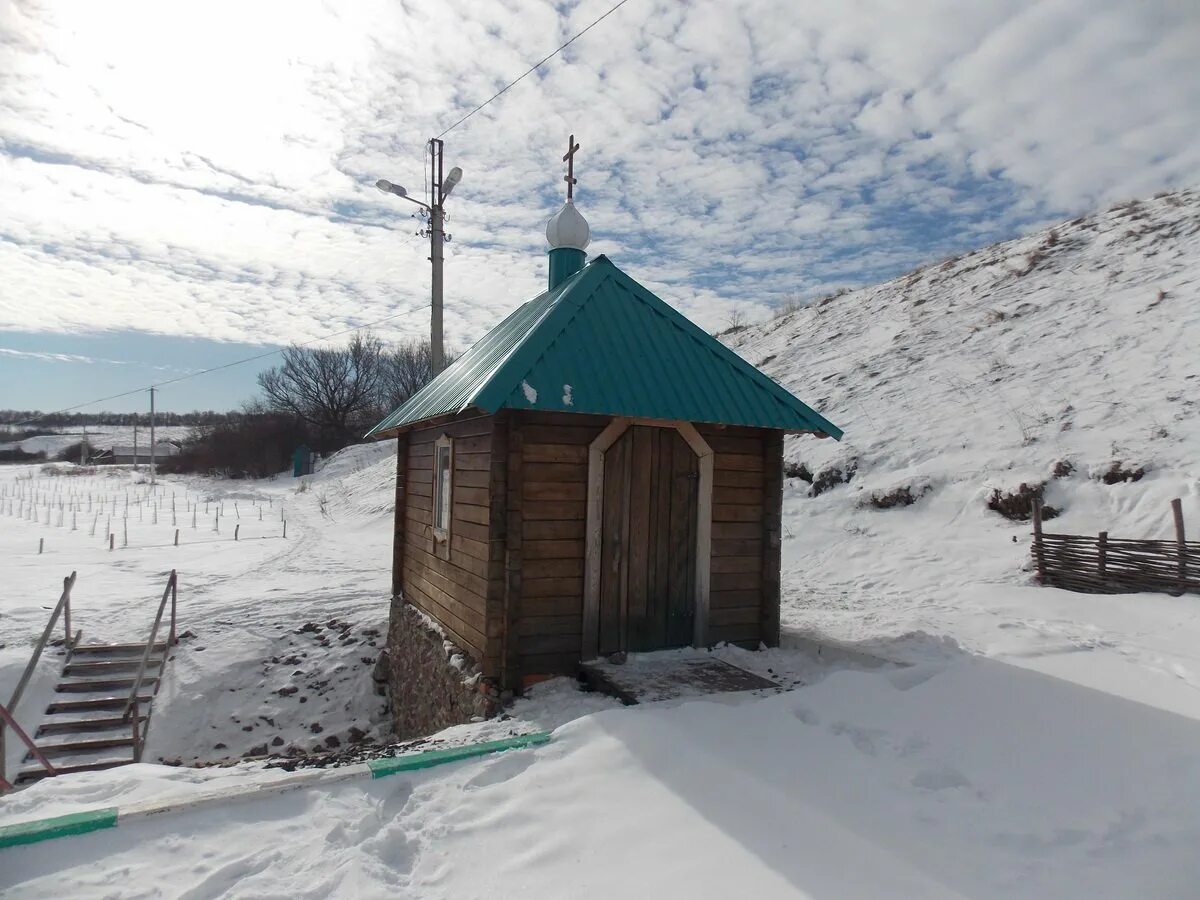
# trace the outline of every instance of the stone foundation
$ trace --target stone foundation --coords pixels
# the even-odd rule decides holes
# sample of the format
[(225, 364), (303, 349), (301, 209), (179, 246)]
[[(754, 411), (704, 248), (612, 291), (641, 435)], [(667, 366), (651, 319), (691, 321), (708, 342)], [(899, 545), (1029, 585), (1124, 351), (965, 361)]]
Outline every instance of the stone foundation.
[(448, 640), (434, 621), (397, 595), (392, 602), (386, 650), (388, 658), (386, 672), (381, 672), (388, 689), (393, 725), (396, 736), (403, 739), (427, 735), (451, 726), (493, 716), (500, 708), (499, 692), (490, 679), (485, 679), (470, 656)]

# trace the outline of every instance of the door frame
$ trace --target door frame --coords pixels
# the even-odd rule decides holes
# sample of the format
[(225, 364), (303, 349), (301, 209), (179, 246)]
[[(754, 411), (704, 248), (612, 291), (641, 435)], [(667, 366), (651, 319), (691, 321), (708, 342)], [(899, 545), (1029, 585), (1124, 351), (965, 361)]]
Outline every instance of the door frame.
[(605, 454), (628, 429), (635, 425), (674, 429), (680, 434), (699, 459), (699, 473), (695, 559), (695, 614), (692, 646), (705, 647), (709, 613), (712, 504), (714, 461), (713, 450), (690, 422), (626, 417), (617, 417), (589, 444), (582, 639), (581, 659), (585, 661), (597, 658), (599, 651), (599, 614), (602, 559), (602, 539)]

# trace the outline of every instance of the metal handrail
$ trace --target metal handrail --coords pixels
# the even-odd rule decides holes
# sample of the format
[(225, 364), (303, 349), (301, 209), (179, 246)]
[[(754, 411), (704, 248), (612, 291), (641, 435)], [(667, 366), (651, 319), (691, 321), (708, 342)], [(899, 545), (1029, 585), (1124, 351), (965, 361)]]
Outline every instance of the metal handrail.
[[(177, 643), (176, 624), (177, 573), (173, 568), (170, 573), (132, 688), (122, 717), (128, 721), (132, 714), (132, 734), (134, 745), (134, 761), (139, 763), (142, 753), (142, 737), (139, 724), (139, 696), (149, 660), (153, 653), (158, 630), (161, 624), (168, 598), (171, 598), (171, 612), (169, 633), (166, 648)], [(166, 649), (155, 689), (156, 694), (160, 684), (165, 666)]]
[[(35, 648), (34, 652), (21, 677), (5, 709), (7, 715), (0, 717), (0, 756), (0, 780), (6, 781), (6, 758), (5, 727), (8, 723), (20, 734), (24, 734), (14, 720), (17, 706), (27, 686), (60, 615), (65, 613), (64, 620), (65, 633), (64, 642), (65, 647), (69, 652), (78, 640), (77, 634), (73, 642), (70, 630), (70, 595), (78, 574), (74, 571), (63, 580), (63, 591)], [(40, 756), (39, 760), (49, 771), (54, 772), (53, 767)]]
[[(0, 729), (6, 724), (13, 729), (21, 740), (27, 747), (36, 760), (45, 768), (50, 775), (55, 775), (58, 771), (49, 761), (4, 705), (0, 703)], [(4, 772), (0, 770), (0, 791), (10, 790), (13, 786), (7, 779)]]

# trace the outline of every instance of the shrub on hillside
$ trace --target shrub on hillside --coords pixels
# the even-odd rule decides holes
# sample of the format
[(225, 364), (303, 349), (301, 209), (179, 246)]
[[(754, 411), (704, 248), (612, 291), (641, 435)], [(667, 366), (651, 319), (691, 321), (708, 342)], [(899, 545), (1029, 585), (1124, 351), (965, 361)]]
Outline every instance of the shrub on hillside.
[(850, 483), (857, 471), (857, 459), (852, 459), (846, 463), (844, 468), (837, 466), (829, 466), (819, 471), (813, 478), (810, 496), (818, 496), (840, 485)]
[(863, 505), (872, 507), (876, 509), (887, 509), (910, 506), (933, 489), (927, 482), (922, 484), (903, 485), (888, 491), (873, 491)]
[(309, 441), (308, 427), (297, 417), (273, 413), (251, 412), (239, 421), (222, 423), (207, 429), (195, 431), (184, 443), (179, 454), (165, 459), (157, 467), (163, 473), (190, 473), (216, 475), (234, 478), (259, 478), (277, 474), (291, 467), (295, 448)]
[[(1033, 485), (1022, 482), (1015, 491), (1008, 492), (994, 489), (987, 502), (987, 508), (1013, 521), (1026, 521), (1032, 518), (1034, 502), (1043, 500), (1046, 485), (1044, 481)], [(1059, 509), (1042, 503), (1042, 519), (1047, 520), (1057, 517), (1060, 513)]]
[(798, 478), (810, 484), (813, 482), (813, 474), (803, 462), (786, 462), (784, 465), (784, 475), (788, 478)]
[(1108, 485), (1126, 482), (1138, 482), (1145, 476), (1145, 467), (1126, 466), (1122, 461), (1114, 461), (1108, 470), (1099, 476), (1099, 480)]
[(92, 453), (92, 446), (81, 441), (73, 444), (69, 445), (58, 452), (54, 457), (56, 461), (71, 462), (79, 462), (81, 458), (81, 450), (87, 449), (85, 459), (90, 457)]

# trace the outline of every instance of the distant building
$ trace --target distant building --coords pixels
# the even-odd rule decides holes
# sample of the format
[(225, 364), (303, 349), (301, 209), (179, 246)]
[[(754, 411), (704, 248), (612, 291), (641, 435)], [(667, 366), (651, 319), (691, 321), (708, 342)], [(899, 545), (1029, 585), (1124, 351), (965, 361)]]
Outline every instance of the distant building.
[[(151, 453), (149, 444), (139, 444), (136, 448), (131, 444), (116, 444), (106, 448), (94, 448), (95, 452), (92, 461), (98, 464), (137, 465), (148, 465), (151, 461)], [(177, 446), (169, 442), (161, 441), (155, 444), (154, 455), (156, 460), (160, 460), (176, 455), (180, 452)]]

